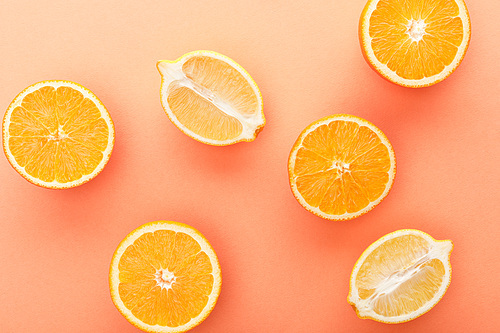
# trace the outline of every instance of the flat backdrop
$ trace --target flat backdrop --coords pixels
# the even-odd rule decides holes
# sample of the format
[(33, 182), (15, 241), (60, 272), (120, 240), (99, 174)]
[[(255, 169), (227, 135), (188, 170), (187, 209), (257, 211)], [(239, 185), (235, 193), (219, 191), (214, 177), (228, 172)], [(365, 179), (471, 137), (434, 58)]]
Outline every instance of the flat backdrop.
[[(196, 227), (209, 239), (220, 259), (223, 276), (222, 294), (212, 314), (194, 332), (401, 332), (498, 332), (500, 325), (500, 283), (500, 186), (499, 1), (467, 0), (472, 22), (472, 41), (463, 63), (451, 77), (434, 87), (414, 90), (398, 87), (380, 78), (363, 60), (358, 41), (357, 24), (366, 0), (312, 0), (108, 1), (3, 0), (0, 12), (0, 110), (6, 110), (15, 96), (27, 86), (41, 80), (60, 79), (75, 81), (92, 90), (108, 108), (116, 126), (116, 144), (109, 163), (96, 179), (78, 188), (58, 191), (39, 188), (27, 182), (0, 155), (0, 332), (138, 332), (116, 310), (110, 298), (107, 277), (113, 251), (126, 234), (143, 223), (162, 219), (180, 221)], [(311, 122), (333, 113), (350, 113), (370, 120), (386, 133), (396, 151), (398, 171), (392, 192), (375, 210), (351, 222), (332, 222), (313, 216), (297, 203), (288, 187), (287, 156), (298, 134)], [(192, 140), (172, 125), (162, 109), (159, 97), (160, 77), (155, 66), (158, 59), (173, 59), (196, 49), (214, 50), (233, 58), (251, 73), (263, 93), (267, 126), (254, 142), (214, 148)], [(453, 278), (448, 292), (434, 310), (412, 322), (394, 326), (359, 319), (346, 301), (351, 270), (362, 251), (379, 237), (402, 228), (418, 228), (438, 239), (453, 239), (455, 246), (452, 256)]]

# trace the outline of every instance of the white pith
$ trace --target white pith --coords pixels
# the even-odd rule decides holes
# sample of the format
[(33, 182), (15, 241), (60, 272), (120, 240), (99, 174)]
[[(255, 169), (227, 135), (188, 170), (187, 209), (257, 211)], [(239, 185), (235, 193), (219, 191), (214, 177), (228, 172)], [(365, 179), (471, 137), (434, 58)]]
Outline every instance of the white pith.
[[(252, 141), (255, 137), (255, 131), (266, 123), (262, 113), (263, 104), (261, 93), (253, 80), (247, 72), (236, 63), (227, 57), (211, 51), (196, 51), (187, 54), (175, 61), (159, 61), (158, 68), (162, 77), (161, 89), (160, 91), (162, 104), (170, 119), (184, 132), (190, 136), (198, 140), (209, 144), (218, 145), (225, 145), (241, 141)], [(179, 122), (177, 118), (170, 108), (167, 101), (169, 85), (175, 81), (180, 85), (190, 89), (214, 105), (220, 110), (229, 116), (237, 119), (242, 124), (242, 132), (238, 137), (226, 140), (216, 140), (204, 138), (193, 132)], [(206, 56), (220, 60), (229, 64), (241, 74), (251, 86), (257, 98), (258, 102), (257, 112), (253, 114), (242, 114), (233, 109), (229, 104), (222, 100), (205, 88), (189, 79), (182, 70), (184, 63), (193, 57)]]
[(427, 25), (423, 19), (417, 20), (412, 19), (408, 22), (407, 26), (407, 30), (406, 32), (409, 36), (414, 42), (418, 42), (422, 39), (425, 34), (425, 28)]
[[(440, 81), (450, 75), (457, 67), (464, 56), (467, 49), (470, 36), (470, 20), (464, 0), (454, 0), (459, 8), (459, 16), (463, 24), (463, 40), (456, 53), (454, 60), (439, 73), (429, 77), (425, 77), (417, 80), (413, 79), (406, 79), (401, 77), (391, 70), (387, 65), (380, 62), (375, 55), (371, 46), (372, 38), (369, 33), (369, 29), (370, 17), (377, 7), (379, 0), (369, 0), (366, 6), (367, 8), (362, 23), (360, 27), (361, 40), (362, 46), (370, 63), (373, 65), (378, 72), (391, 81), (404, 86), (413, 87), (418, 87), (427, 86)], [(420, 22), (414, 29), (414, 37), (418, 37), (422, 32), (422, 25)], [(418, 42), (417, 38), (412, 38), (410, 33), (408, 33), (413, 42)], [(408, 22), (407, 28), (411, 28), (412, 20)]]
[[(102, 171), (109, 159), (114, 145), (114, 127), (109, 114), (102, 102), (89, 90), (79, 85), (69, 81), (42, 81), (27, 88), (16, 97), (9, 107), (5, 115), (3, 125), (3, 140), (4, 150), (11, 165), (22, 175), (34, 184), (44, 187), (62, 189), (74, 187), (89, 181)], [(84, 97), (89, 99), (94, 103), (101, 113), (101, 116), (105, 121), (108, 126), (108, 144), (105, 150), (102, 152), (103, 158), (92, 173), (83, 176), (79, 179), (71, 182), (61, 183), (55, 180), (52, 182), (46, 182), (32, 176), (25, 171), (25, 167), (22, 167), (17, 163), (8, 146), (10, 136), (9, 132), (10, 120), (13, 111), (16, 107), (21, 106), (22, 101), (25, 96), (41, 88), (47, 86), (53, 87), (56, 89), (60, 87), (70, 87), (82, 93)], [(68, 137), (60, 125), (59, 129), (47, 137), (50, 140), (58, 141)]]
[(58, 141), (68, 138), (69, 136), (64, 130), (62, 125), (59, 125), (58, 129), (53, 133), (51, 133), (48, 137), (49, 140)]
[[(302, 142), (307, 135), (323, 125), (328, 125), (330, 122), (339, 120), (355, 122), (360, 126), (364, 126), (369, 128), (378, 135), (381, 141), (388, 149), (390, 157), (391, 163), (390, 169), (387, 171), (389, 178), (384, 191), (381, 196), (364, 208), (358, 212), (352, 213), (347, 212), (341, 215), (327, 214), (320, 210), (319, 207), (313, 207), (308, 204), (299, 191), (295, 181), (290, 182), (292, 190), (300, 204), (313, 213), (323, 218), (333, 220), (344, 220), (353, 218), (364, 214), (372, 209), (382, 201), (388, 194), (394, 181), (396, 166), (396, 158), (394, 152), (387, 139), (380, 129), (367, 121), (360, 118), (348, 115), (334, 115), (325, 120), (320, 120), (304, 130), (297, 141), (299, 143), (291, 153), (289, 160), (289, 173), (291, 178), (296, 179), (297, 177), (293, 172), (298, 151), (301, 146)], [(350, 172), (348, 164), (341, 161), (334, 161), (330, 169), (338, 169), (341, 173), (346, 172)]]
[[(453, 248), (453, 243), (448, 240), (440, 241), (434, 240), (430, 235), (418, 230), (406, 229), (404, 230), (399, 230), (384, 236), (368, 247), (357, 261), (351, 275), (348, 301), (351, 305), (355, 306), (358, 316), (362, 318), (368, 318), (387, 323), (396, 323), (408, 321), (418, 317), (431, 309), (442, 298), (448, 287), (451, 279), (451, 273), (450, 254)], [(401, 271), (395, 272), (379, 284), (376, 288), (374, 293), (368, 299), (360, 299), (358, 292), (358, 288), (356, 285), (356, 280), (359, 270), (369, 255), (380, 246), (387, 241), (405, 235), (414, 235), (425, 239), (428, 243), (430, 247), (428, 251), (414, 262), (412, 266)], [(399, 316), (389, 317), (378, 314), (373, 309), (374, 304), (378, 297), (388, 294), (392, 292), (419, 272), (419, 268), (427, 262), (436, 258), (442, 262), (445, 270), (441, 285), (433, 298), (415, 312)]]
[(155, 281), (157, 282), (157, 286), (161, 287), (163, 289), (172, 289), (173, 284), (176, 282), (176, 277), (174, 273), (169, 271), (168, 269), (164, 268), (165, 269), (160, 269), (156, 271), (155, 276)]
[[(168, 221), (156, 221), (158, 222), (149, 223), (138, 228), (131, 232), (120, 244), (116, 250), (111, 263), (110, 270), (110, 290), (112, 298), (122, 315), (139, 328), (147, 332), (175, 333), (184, 332), (198, 325), (208, 316), (215, 306), (221, 287), (221, 269), (215, 252), (205, 238), (197, 231), (191, 227), (180, 223)], [(130, 309), (126, 307), (120, 297), (118, 287), (120, 282), (119, 277), (119, 265), (120, 259), (126, 249), (145, 233), (153, 233), (158, 230), (171, 230), (177, 232), (183, 232), (194, 238), (200, 246), (202, 251), (206, 253), (210, 259), (214, 281), (213, 287), (207, 304), (200, 314), (185, 324), (177, 327), (172, 327), (157, 325), (150, 325), (143, 322), (134, 316)], [(159, 285), (170, 289), (175, 281), (175, 276), (167, 269), (163, 269), (158, 271), (155, 279)]]

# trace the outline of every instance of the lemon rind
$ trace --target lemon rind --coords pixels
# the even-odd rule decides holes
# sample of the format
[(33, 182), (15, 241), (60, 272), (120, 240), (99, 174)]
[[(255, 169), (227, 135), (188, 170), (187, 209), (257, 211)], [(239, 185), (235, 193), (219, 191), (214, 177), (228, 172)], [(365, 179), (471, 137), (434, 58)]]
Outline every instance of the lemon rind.
[[(204, 50), (200, 50), (187, 53), (173, 61), (167, 60), (161, 60), (157, 62), (157, 68), (161, 75), (161, 80), (160, 97), (162, 106), (171, 122), (185, 134), (198, 141), (207, 144), (217, 146), (225, 146), (241, 142), (249, 142), (254, 141), (265, 125), (266, 122), (263, 110), (263, 101), (261, 92), (256, 83), (247, 71), (240, 65), (230, 58), (217, 52)], [(171, 110), (167, 101), (169, 84), (177, 79), (183, 78), (182, 68), (183, 64), (191, 58), (197, 56), (208, 56), (226, 62), (238, 71), (245, 78), (252, 88), (258, 100), (258, 112), (248, 117), (241, 115), (246, 120), (242, 123), (243, 129), (241, 134), (235, 138), (224, 140), (216, 140), (205, 138), (195, 133), (182, 124)], [(168, 75), (160, 66), (167, 65), (171, 67), (171, 71), (178, 74), (177, 76), (173, 75)]]
[[(453, 242), (450, 240), (437, 240), (428, 234), (422, 231), (414, 229), (401, 229), (383, 236), (366, 248), (356, 262), (350, 276), (349, 293), (347, 297), (347, 301), (353, 308), (360, 319), (369, 319), (380, 322), (390, 324), (404, 323), (415, 319), (430, 311), (443, 297), (447, 290), (451, 282), (452, 269), (450, 259), (453, 248)], [(373, 311), (359, 310), (358, 305), (360, 298), (357, 291), (356, 282), (356, 278), (360, 268), (368, 256), (377, 248), (386, 241), (405, 235), (414, 235), (422, 237), (430, 243), (436, 249), (443, 252), (429, 259), (439, 259), (443, 264), (445, 271), (442, 284), (432, 299), (427, 302), (425, 306), (412, 313), (404, 315), (392, 317), (381, 316)]]

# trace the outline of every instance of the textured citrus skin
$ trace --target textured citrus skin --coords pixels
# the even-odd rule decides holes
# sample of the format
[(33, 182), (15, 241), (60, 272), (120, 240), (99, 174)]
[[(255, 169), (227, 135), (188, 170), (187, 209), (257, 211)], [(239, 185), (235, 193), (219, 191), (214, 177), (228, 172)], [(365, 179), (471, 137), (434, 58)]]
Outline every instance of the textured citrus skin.
[[(443, 297), (451, 283), (452, 268), (450, 259), (454, 246), (453, 242), (450, 240), (437, 240), (428, 234), (416, 229), (401, 229), (385, 235), (374, 242), (365, 249), (356, 262), (350, 276), (350, 281), (349, 292), (347, 297), (347, 301), (352, 307), (360, 319), (370, 319), (379, 322), (389, 324), (397, 324), (411, 321), (423, 315), (431, 310)], [(448, 255), (448, 260), (442, 263), (447, 266), (450, 274), (443, 293), (431, 307), (425, 311), (415, 316), (411, 316), (405, 320), (397, 321), (390, 321), (372, 317), (370, 316), (364, 316), (360, 315), (355, 303), (351, 302), (351, 298), (353, 293), (353, 286), (356, 278), (357, 268), (361, 266), (369, 253), (373, 252), (377, 245), (382, 244), (386, 239), (390, 239), (394, 236), (406, 233), (406, 232), (410, 232), (424, 235), (425, 237), (429, 237), (434, 242), (438, 243), (451, 242), (452, 247)]]
[[(73, 188), (84, 184), (95, 178), (102, 171), (109, 161), (115, 142), (115, 131), (114, 124), (110, 115), (103, 103), (100, 100), (92, 91), (77, 83), (65, 80), (46, 80), (44, 81), (38, 82), (27, 87), (16, 96), (9, 106), (3, 118), (3, 149), (9, 163), (21, 176), (29, 182), (37, 186), (50, 189), (64, 189)], [(81, 90), (91, 95), (99, 105), (98, 105), (100, 112), (105, 111), (108, 119), (107, 123), (110, 127), (109, 130), (112, 135), (111, 145), (111, 149), (108, 154), (104, 154), (103, 158), (104, 162), (101, 167), (96, 168), (89, 179), (78, 180), (60, 185), (49, 185), (37, 182), (26, 175), (25, 173), (14, 160), (13, 161), (8, 153), (8, 140), (6, 140), (7, 135), (6, 130), (6, 125), (11, 110), (14, 106), (26, 93), (31, 87), (39, 85), (41, 87), (46, 84), (50, 84), (52, 83), (59, 83), (77, 86)]]
[[(385, 73), (385, 71), (377, 67), (368, 56), (367, 52), (367, 48), (371, 47), (363, 32), (363, 28), (369, 25), (370, 18), (367, 14), (371, 5), (380, 0), (368, 0), (361, 14), (358, 29), (358, 36), (363, 57), (367, 63), (379, 76), (392, 83), (409, 88), (422, 88), (431, 86), (443, 81), (451, 75), (461, 63), (464, 58), (470, 43), (471, 36), (470, 23), (470, 16), (468, 10), (465, 11), (466, 15), (467, 24), (469, 28), (468, 38), (466, 39), (465, 51), (454, 65), (453, 69), (446, 75), (441, 77), (434, 81), (426, 84), (420, 84), (416, 83), (412, 84), (393, 80)], [(466, 3), (462, 0), (454, 0), (461, 2), (466, 9)]]
[[(362, 118), (347, 114), (336, 114), (322, 118), (312, 123), (303, 130), (295, 142), (290, 152), (288, 162), (289, 184), (295, 199), (308, 211), (315, 215), (328, 220), (337, 221), (346, 221), (354, 219), (367, 213), (373, 209), (386, 198), (392, 188), (396, 174), (397, 164), (393, 148), (385, 134), (372, 123)], [(356, 213), (353, 213), (342, 217), (325, 214), (321, 214), (315, 211), (307, 204), (303, 204), (299, 197), (301, 195), (294, 190), (294, 169), (293, 155), (301, 146), (303, 140), (312, 128), (322, 123), (328, 123), (338, 118), (343, 119), (349, 119), (369, 126), (369, 128), (375, 131), (384, 142), (389, 143), (388, 149), (393, 157), (393, 169), (392, 179), (388, 185), (389, 188), (387, 192), (380, 197), (375, 204), (368, 207), (368, 209), (364, 209)]]
[(142, 234), (141, 231), (149, 227), (159, 226), (158, 230), (164, 229), (169, 230), (177, 230), (189, 234), (198, 236), (204, 240), (204, 245), (208, 247), (215, 255), (215, 251), (206, 238), (196, 229), (186, 224), (173, 221), (165, 221), (161, 220), (144, 224), (129, 233), (119, 244), (112, 257), (108, 278), (110, 289), (111, 298), (115, 306), (122, 315), (135, 327), (143, 331), (153, 333), (174, 333), (187, 331), (201, 324), (213, 310), (220, 294), (222, 282), (221, 269), (217, 256), (210, 257), (214, 272), (218, 272), (218, 279), (214, 279), (213, 291), (215, 291), (214, 300), (208, 303), (199, 316), (193, 319), (181, 328), (177, 327), (169, 327), (156, 325), (157, 329), (153, 329), (145, 325), (142, 325), (140, 321), (126, 312), (122, 307), (118, 299), (120, 298), (116, 281), (119, 272), (114, 269), (117, 265), (121, 257), (119, 254), (120, 250), (129, 246)]
[[(185, 134), (195, 140), (202, 143), (215, 146), (226, 146), (241, 142), (250, 142), (255, 140), (260, 132), (262, 131), (266, 123), (263, 109), (264, 109), (262, 94), (255, 81), (247, 71), (240, 65), (230, 58), (214, 51), (204, 50), (197, 50), (185, 54), (173, 61), (167, 60), (159, 60), (156, 65), (159, 72), (161, 73), (159, 66), (160, 62), (178, 63), (192, 57), (202, 55), (211, 55), (215, 58), (220, 59), (225, 61), (242, 73), (244, 73), (249, 80), (249, 83), (254, 87), (256, 92), (257, 92), (261, 107), (259, 111), (264, 122), (256, 128), (252, 138), (242, 138), (233, 140), (229, 142), (219, 142), (203, 138), (188, 131), (179, 126), (178, 121), (167, 111), (169, 108), (168, 103), (161, 98), (161, 104), (171, 122)], [(163, 75), (161, 75), (160, 96), (162, 96), (162, 91), (166, 81)]]

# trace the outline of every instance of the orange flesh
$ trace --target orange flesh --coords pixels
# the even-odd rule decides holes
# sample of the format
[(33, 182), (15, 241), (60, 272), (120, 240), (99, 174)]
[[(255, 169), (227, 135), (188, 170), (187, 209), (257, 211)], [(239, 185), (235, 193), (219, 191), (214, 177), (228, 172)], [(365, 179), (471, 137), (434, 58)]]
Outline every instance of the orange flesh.
[(294, 169), (294, 174), (296, 178), (297, 189), (307, 203), (313, 207), (317, 207), (325, 213), (339, 215), (357, 212), (364, 208), (381, 196), (384, 191), (389, 180), (389, 172), (391, 164), (388, 148), (384, 145), (378, 135), (369, 128), (350, 121), (333, 121), (328, 124), (322, 125), (311, 132), (303, 139), (302, 146), (297, 152)]
[(216, 140), (227, 140), (238, 137), (242, 133), (243, 129), (241, 122), (233, 115), (226, 113), (226, 109), (221, 109), (221, 105), (244, 117), (258, 112), (259, 103), (254, 91), (242, 74), (224, 61), (205, 56), (197, 56), (189, 59), (182, 65), (182, 71), (194, 88), (188, 88), (179, 81), (173, 81), (169, 86), (168, 104), (172, 112), (183, 125), (195, 133), (206, 138)]
[[(119, 295), (124, 304), (135, 316), (146, 324), (176, 327), (184, 324), (199, 315), (208, 302), (208, 297), (212, 291), (214, 280), (212, 273), (212, 266), (208, 255), (202, 251), (200, 245), (190, 236), (184, 233), (165, 230), (160, 230), (153, 233), (144, 234), (125, 250), (119, 261)], [(163, 287), (157, 282), (155, 274), (162, 270), (167, 270), (175, 275), (175, 280), (170, 287)]]
[[(365, 260), (356, 277), (356, 285), (361, 299), (372, 299), (373, 310), (377, 313), (386, 317), (398, 316), (411, 313), (421, 308), (424, 304), (432, 299), (441, 286), (445, 272), (444, 264), (439, 260), (426, 258), (430, 250), (428, 242), (423, 238), (413, 235), (405, 235), (387, 241), (371, 253)], [(386, 290), (380, 289), (385, 284)]]
[[(459, 16), (459, 9), (454, 0), (380, 0), (370, 18), (369, 34), (372, 39), (371, 46), (377, 59), (402, 78), (415, 80), (433, 76), (443, 71), (444, 68), (452, 63), (463, 40), (463, 22)], [(418, 40), (411, 39), (410, 35), (416, 36)]]
[(103, 158), (103, 152), (108, 144), (109, 129), (99, 110), (91, 100), (85, 97), (78, 91), (69, 87), (61, 87), (57, 88), (46, 86), (25, 96), (20, 106), (16, 107), (13, 111), (10, 118), (8, 146), (17, 163), (30, 175), (45, 182), (57, 181), (63, 183), (74, 181), (93, 172)]

